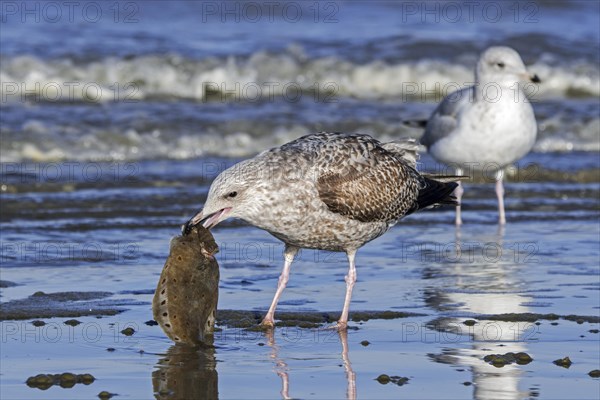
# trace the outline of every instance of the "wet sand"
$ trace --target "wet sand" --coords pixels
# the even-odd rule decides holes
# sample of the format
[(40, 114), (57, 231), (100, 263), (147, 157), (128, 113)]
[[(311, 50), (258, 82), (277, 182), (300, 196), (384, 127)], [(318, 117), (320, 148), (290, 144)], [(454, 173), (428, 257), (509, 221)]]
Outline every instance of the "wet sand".
[[(576, 379), (577, 385), (544, 398), (591, 398), (599, 382), (587, 374), (596, 369), (597, 343), (598, 322), (578, 322), (541, 315), (536, 321), (518, 324), (495, 321), (494, 317), (472, 319), (460, 318), (432, 321), (428, 315), (359, 312), (349, 332), (341, 334), (327, 329), (298, 327), (305, 323), (335, 321), (335, 313), (307, 312), (280, 313), (284, 324), (273, 331), (256, 331), (256, 324), (243, 328), (231, 327), (258, 321), (259, 312), (225, 310), (220, 312), (214, 346), (196, 347), (172, 344), (156, 325), (146, 324), (140, 318), (148, 313), (143, 310), (130, 310), (116, 316), (102, 318), (80, 317), (81, 324), (71, 326), (57, 318), (47, 318), (43, 326), (33, 327), (29, 321), (2, 321), (3, 336), (11, 343), (6, 355), (15, 367), (8, 379), (3, 378), (3, 398), (90, 398), (103, 391), (133, 398), (266, 398), (319, 396), (333, 398), (360, 396), (383, 398), (439, 396), (439, 390), (445, 390), (454, 397), (468, 398), (478, 391), (490, 391), (472, 396), (478, 398), (495, 398), (503, 392), (522, 399), (521, 385), (529, 384), (528, 397), (540, 392), (540, 386), (554, 390), (561, 388), (550, 379)], [(95, 379), (83, 384), (59, 379), (66, 371), (73, 376), (91, 374)], [(573, 361), (569, 367), (554, 365), (553, 360), (568, 356)], [(513, 362), (499, 362), (495, 357), (518, 354)], [(118, 331), (125, 326), (134, 327), (135, 333), (130, 337)], [(533, 321), (537, 316), (527, 314), (522, 317), (514, 316), (510, 320)], [(57, 374), (53, 379), (38, 374)], [(532, 359), (523, 363), (522, 353)], [(26, 340), (18, 340), (25, 331)], [(558, 348), (556, 338), (564, 342)], [(436, 382), (435, 389), (430, 385), (433, 378)], [(263, 382), (262, 387), (256, 385), (256, 380)], [(424, 356), (427, 362), (418, 361)]]
[[(71, 192), (10, 183), (15, 190), (2, 193), (1, 217), (3, 250), (0, 320), (2, 355), (0, 398), (65, 399), (96, 398), (103, 390), (123, 398), (245, 398), (412, 398), (502, 398), (595, 399), (600, 395), (600, 382), (593, 372), (599, 369), (600, 313), (598, 181), (576, 177), (597, 161), (576, 155), (553, 165), (570, 179), (557, 174), (537, 181), (507, 183), (508, 226), (501, 230), (496, 224), (495, 199), (491, 185), (467, 184), (464, 226), (458, 230), (452, 225), (453, 209), (442, 209), (410, 217), (357, 253), (358, 279), (351, 308), (351, 327), (345, 336), (324, 328), (338, 316), (345, 287), (346, 260), (343, 254), (304, 250), (298, 257), (276, 316), (280, 321), (273, 333), (255, 329), (272, 297), (282, 265), (282, 245), (268, 234), (232, 220), (212, 232), (221, 251), (216, 256), (220, 268), (219, 301), (214, 346), (199, 348), (175, 345), (152, 320), (151, 302), (172, 237), (179, 234), (179, 226), (201, 202), (211, 177), (198, 174), (197, 163), (171, 162), (144, 165), (134, 183), (119, 181), (74, 184)], [(96, 380), (87, 384), (55, 384), (54, 375), (68, 373), (78, 376), (90, 373)], [(45, 389), (26, 385), (28, 378), (50, 373), (53, 384)], [(533, 360), (526, 364), (513, 363), (510, 354), (527, 353)], [(539, 154), (524, 161), (553, 164)], [(567, 358), (572, 362), (568, 367), (553, 362)], [(507, 362), (489, 362), (494, 354)], [(176, 175), (164, 185), (166, 174)]]

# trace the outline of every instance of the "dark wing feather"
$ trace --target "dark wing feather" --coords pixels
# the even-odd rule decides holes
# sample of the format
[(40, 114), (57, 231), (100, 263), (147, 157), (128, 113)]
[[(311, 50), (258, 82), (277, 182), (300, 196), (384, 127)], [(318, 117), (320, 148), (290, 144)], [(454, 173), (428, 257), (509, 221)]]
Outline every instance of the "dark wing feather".
[(448, 204), (453, 201), (450, 194), (457, 184), (448, 181), (457, 177), (439, 177), (439, 182), (435, 176), (425, 177), (419, 174), (413, 166), (416, 159), (416, 150), (414, 143), (401, 141), (383, 144), (370, 136), (361, 134), (327, 133), (323, 132), (305, 136), (282, 146), (274, 151), (287, 153), (288, 157), (295, 156), (304, 158), (317, 168), (315, 183), (319, 197), (330, 211), (363, 222), (379, 222), (394, 223), (405, 215), (421, 209), (441, 204)]
[(378, 146), (373, 146), (363, 159), (355, 159), (344, 157), (345, 150), (336, 156), (334, 161), (337, 165), (322, 172), (317, 180), (316, 184), (320, 199), (325, 203), (330, 211), (364, 222), (394, 222), (406, 214), (410, 210), (417, 198), (420, 184), (417, 172), (406, 164), (400, 157)]
[[(445, 176), (440, 176), (440, 180), (437, 180), (422, 176), (423, 181), (423, 185), (419, 191), (417, 199), (412, 208), (406, 213), (409, 214), (427, 208), (435, 207), (443, 205), (458, 205), (456, 198), (452, 196), (452, 192), (459, 185), (455, 182), (444, 182)], [(452, 178), (457, 179), (454, 175)]]

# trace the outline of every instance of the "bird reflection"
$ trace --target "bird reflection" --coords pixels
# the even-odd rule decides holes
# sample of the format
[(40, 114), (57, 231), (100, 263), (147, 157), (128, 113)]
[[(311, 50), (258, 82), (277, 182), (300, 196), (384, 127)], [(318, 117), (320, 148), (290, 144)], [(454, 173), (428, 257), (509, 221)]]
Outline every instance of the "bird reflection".
[[(498, 244), (502, 245), (504, 238), (506, 229), (506, 225), (504, 224), (500, 224), (497, 226), (496, 235), (496, 239)], [(460, 244), (462, 240), (462, 231), (461, 229), (462, 225), (456, 225), (455, 228), (455, 240), (456, 244)]]
[[(456, 249), (469, 253), (456, 254), (452, 261), (441, 262), (437, 268), (428, 268), (425, 273), (426, 277), (445, 275), (443, 284), (428, 288), (427, 304), (438, 311), (465, 312), (477, 314), (529, 313), (528, 307), (522, 305), (527, 299), (514, 291), (522, 285), (516, 274), (519, 268), (509, 256), (516, 250), (507, 248), (504, 243), (504, 227), (487, 240), (482, 242), (481, 237), (469, 242), (464, 241), (465, 232), (461, 232), (460, 228), (456, 230)], [(483, 356), (494, 353), (521, 352), (526, 351), (526, 338), (536, 329), (532, 323), (478, 320), (474, 326), (463, 325), (466, 318), (456, 318), (451, 317), (438, 319), (428, 324), (439, 332), (468, 334), (471, 338), (462, 349), (450, 345), (439, 354), (430, 356), (437, 362), (471, 367), (475, 399), (519, 399), (530, 395), (518, 389), (523, 367), (514, 364), (506, 365), (501, 368), (497, 368), (483, 361)], [(459, 290), (446, 290), (449, 286)], [(498, 248), (501, 254), (497, 256)]]
[(275, 343), (274, 329), (266, 329), (265, 336), (267, 340), (267, 344), (271, 350), (269, 357), (275, 364), (275, 371), (277, 375), (281, 378), (282, 382), (282, 388), (280, 392), (282, 398), (287, 399), (292, 399), (289, 395), (289, 381), (288, 366), (286, 362), (279, 356), (279, 346)]
[[(280, 357), (280, 349), (275, 340), (274, 329), (270, 329), (265, 332), (265, 336), (267, 340), (267, 344), (271, 350), (269, 357), (273, 362), (275, 366), (275, 373), (281, 378), (282, 384), (280, 393), (283, 399), (291, 399), (289, 392), (290, 388), (290, 379), (289, 372), (290, 368), (284, 359)], [(356, 375), (353, 370), (349, 355), (348, 334), (346, 330), (337, 331), (341, 345), (341, 355), (347, 382), (346, 393), (346, 398), (350, 400), (356, 399)]]
[(153, 391), (156, 399), (218, 399), (218, 374), (216, 368), (215, 351), (214, 347), (196, 347), (177, 344), (171, 346), (164, 357), (159, 360), (156, 370), (152, 372)]
[(346, 395), (347, 399), (356, 399), (356, 375), (352, 368), (349, 356), (349, 351), (347, 335), (347, 331), (338, 331), (339, 336), (342, 347), (342, 358), (347, 381), (347, 388)]

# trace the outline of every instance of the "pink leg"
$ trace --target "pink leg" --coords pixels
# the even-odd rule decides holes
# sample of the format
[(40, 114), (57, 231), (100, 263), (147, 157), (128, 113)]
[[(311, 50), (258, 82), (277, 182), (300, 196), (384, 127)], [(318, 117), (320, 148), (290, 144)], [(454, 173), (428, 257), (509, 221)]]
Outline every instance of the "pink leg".
[(289, 274), (291, 265), (296, 255), (299, 250), (299, 248), (292, 246), (286, 246), (284, 253), (284, 257), (285, 261), (283, 270), (279, 278), (278, 283), (277, 289), (275, 294), (271, 305), (268, 311), (261, 324), (262, 325), (272, 327), (274, 326), (274, 314), (280, 297), (282, 293), (286, 286), (289, 279)]
[(499, 218), (499, 224), (503, 226), (506, 222), (504, 204), (504, 198), (503, 175), (503, 171), (501, 170), (496, 173), (496, 185), (495, 189), (498, 200)]
[(340, 330), (338, 332), (342, 345), (342, 355), (343, 363), (346, 374), (347, 381), (347, 385), (346, 398), (349, 400), (356, 400), (356, 375), (352, 367), (349, 357), (349, 351), (347, 335), (347, 330)]
[(345, 277), (346, 285), (346, 292), (344, 304), (341, 316), (337, 323), (337, 328), (343, 330), (347, 328), (347, 324), (349, 311), (353, 287), (356, 281), (357, 277), (355, 263), (355, 258), (356, 250), (348, 250), (347, 255), (349, 263), (349, 268), (347, 276)]
[[(456, 198), (458, 204), (456, 207), (455, 223), (457, 227), (458, 226), (462, 225), (461, 210), (461, 201), (464, 190), (461, 181), (457, 181), (458, 185), (455, 189), (453, 193), (453, 194)], [(463, 170), (460, 168), (456, 168), (455, 171), (455, 175), (459, 176), (463, 174)]]

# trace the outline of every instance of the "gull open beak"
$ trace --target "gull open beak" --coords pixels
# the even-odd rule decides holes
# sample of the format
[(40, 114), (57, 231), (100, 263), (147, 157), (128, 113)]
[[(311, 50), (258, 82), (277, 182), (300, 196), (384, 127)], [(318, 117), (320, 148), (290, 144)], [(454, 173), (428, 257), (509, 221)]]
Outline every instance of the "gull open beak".
[(209, 229), (215, 226), (220, 222), (225, 219), (226, 215), (231, 211), (231, 208), (224, 208), (214, 213), (207, 215), (204, 214), (203, 210), (200, 211), (183, 225), (182, 226), (182, 233), (184, 236), (190, 233), (192, 228), (200, 224), (207, 229)]

